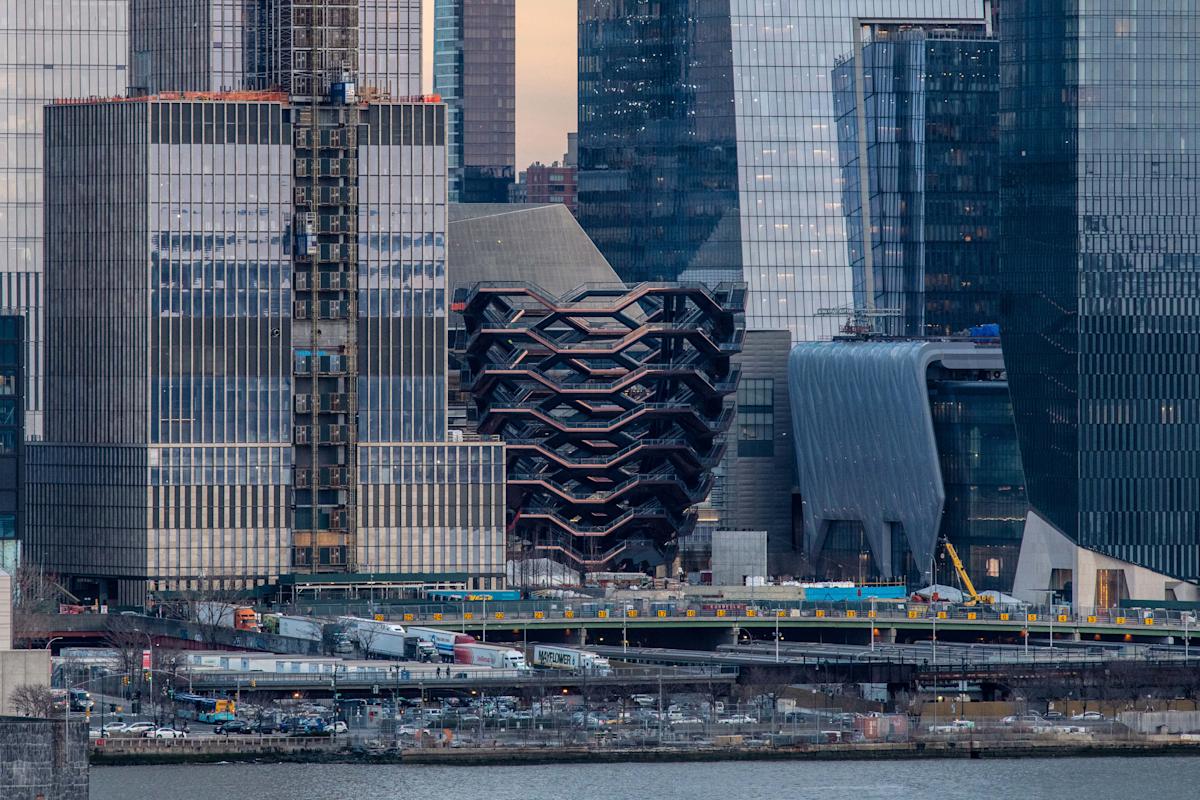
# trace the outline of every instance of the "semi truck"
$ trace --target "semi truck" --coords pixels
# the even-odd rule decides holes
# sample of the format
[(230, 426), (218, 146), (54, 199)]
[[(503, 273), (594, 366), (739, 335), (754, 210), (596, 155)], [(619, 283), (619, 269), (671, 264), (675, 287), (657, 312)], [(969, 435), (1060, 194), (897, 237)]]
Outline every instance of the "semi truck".
[(403, 626), (385, 621), (345, 616), (338, 619), (339, 623), (345, 626), (349, 638), (364, 654), (400, 658), (404, 657), (406, 632)]
[(201, 602), (196, 604), (195, 611), (196, 621), (203, 625), (233, 628), (239, 630), (255, 632), (260, 632), (260, 617), (252, 608), (216, 602)]
[(488, 667), (495, 669), (526, 671), (530, 669), (526, 662), (525, 658), (516, 648), (478, 643), (461, 643), (454, 646), (454, 663), (461, 665)]
[(408, 660), (420, 662), (431, 662), (439, 660), (438, 648), (429, 640), (427, 635), (432, 629), (410, 628), (384, 621), (352, 617), (339, 617), (339, 623), (347, 630), (349, 638), (366, 655)]
[(611, 666), (607, 659), (591, 651), (561, 646), (539, 644), (533, 647), (532, 662), (535, 667), (570, 670), (599, 675), (607, 675), (611, 673)]
[(308, 617), (291, 616), (276, 614), (268, 614), (263, 616), (263, 628), (266, 632), (288, 637), (320, 642), (322, 638), (323, 621)]
[(455, 647), (460, 644), (472, 644), (476, 641), (473, 636), (463, 633), (433, 628), (410, 626), (407, 630), (410, 635), (432, 644), (442, 661), (455, 662)]
[[(353, 653), (353, 646), (343, 625), (339, 623), (331, 623), (318, 618), (272, 614), (265, 614), (262, 619), (262, 629), (268, 633), (320, 643), (325, 642), (327, 637), (334, 643), (334, 652), (340, 654)], [(327, 629), (333, 628), (332, 633)]]

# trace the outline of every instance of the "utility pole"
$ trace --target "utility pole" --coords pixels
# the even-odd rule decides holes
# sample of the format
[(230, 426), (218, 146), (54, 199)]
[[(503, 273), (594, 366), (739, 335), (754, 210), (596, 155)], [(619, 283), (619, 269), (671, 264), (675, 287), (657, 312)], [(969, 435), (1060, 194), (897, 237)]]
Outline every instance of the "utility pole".
[(658, 744), (661, 748), (663, 739), (663, 721), (664, 717), (663, 700), (662, 668), (660, 665), (658, 676)]

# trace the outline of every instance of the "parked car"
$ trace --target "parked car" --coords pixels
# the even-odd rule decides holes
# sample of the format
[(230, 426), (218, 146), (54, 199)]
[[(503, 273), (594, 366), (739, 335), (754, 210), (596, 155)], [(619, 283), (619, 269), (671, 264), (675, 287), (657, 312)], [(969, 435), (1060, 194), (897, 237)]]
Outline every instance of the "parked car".
[(327, 724), (327, 729), (335, 734), (341, 734), (349, 732), (347, 723), (341, 720), (337, 720)]
[(1062, 712), (1054, 711), (1048, 711), (1044, 716), (1044, 720), (1062, 720), (1066, 718)]
[(736, 714), (718, 720), (718, 724), (728, 725), (757, 724), (758, 720), (756, 718), (742, 714)]
[(187, 734), (183, 731), (165, 727), (159, 728), (149, 731), (145, 734), (145, 738), (162, 739), (183, 739), (187, 738)]
[(971, 732), (975, 729), (975, 722), (968, 720), (954, 720), (949, 723), (929, 726), (928, 731), (932, 734), (955, 734)]
[(122, 732), (126, 730), (126, 723), (122, 722), (108, 722), (101, 727), (100, 731), (106, 735), (110, 735)]
[(1041, 724), (1044, 720), (1038, 713), (1030, 712), (1019, 715), (1012, 715), (1002, 718), (1001, 723), (1006, 726), (1017, 725), (1032, 725)]
[(672, 727), (686, 725), (702, 725), (704, 721), (699, 718), (685, 716), (677, 719), (673, 719), (669, 722)]
[(269, 720), (261, 720), (251, 724), (251, 732), (263, 735), (269, 735), (278, 732), (282, 732), (282, 725)]
[(1101, 712), (1095, 711), (1087, 711), (1074, 715), (1070, 718), (1074, 721), (1105, 721), (1106, 717)]
[(217, 725), (213, 732), (217, 735), (233, 735), (250, 734), (254, 732), (250, 723), (243, 720), (235, 720), (225, 722)]

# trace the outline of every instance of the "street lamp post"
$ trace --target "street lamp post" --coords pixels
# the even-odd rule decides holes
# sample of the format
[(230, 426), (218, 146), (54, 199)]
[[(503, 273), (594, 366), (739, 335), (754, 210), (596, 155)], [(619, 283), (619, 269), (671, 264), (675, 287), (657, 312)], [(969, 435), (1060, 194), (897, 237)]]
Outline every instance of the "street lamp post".
[(937, 633), (936, 629), (937, 613), (935, 609), (932, 618), (932, 641), (931, 645), (932, 653), (932, 663), (936, 675), (937, 663)]

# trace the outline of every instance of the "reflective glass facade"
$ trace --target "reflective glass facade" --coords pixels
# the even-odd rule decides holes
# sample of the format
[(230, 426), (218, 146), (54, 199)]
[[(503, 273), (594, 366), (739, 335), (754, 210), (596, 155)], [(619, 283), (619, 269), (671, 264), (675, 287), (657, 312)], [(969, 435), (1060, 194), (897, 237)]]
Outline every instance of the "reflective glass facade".
[(753, 329), (789, 329), (795, 342), (830, 337), (842, 322), (817, 312), (853, 303), (831, 72), (861, 37), (859, 25), (873, 20), (966, 22), (985, 20), (985, 0), (846, 0), (838, 3), (783, 0), (678, 0), (650, 3), (627, 0), (584, 0), (580, 7), (580, 221), (624, 280), (714, 277), (741, 277), (750, 287), (746, 324)]
[(25, 387), (23, 364), (25, 352), (25, 318), (20, 314), (0, 313), (0, 569), (11, 574), (18, 565), (24, 530), (25, 459), (23, 402)]
[[(74, 578), (82, 590), (135, 599), (146, 584), (151, 591), (187, 586), (198, 577), (237, 583), (266, 581), (321, 561), (323, 567), (345, 566), (349, 557), (329, 544), (299, 546), (296, 531), (338, 531), (323, 488), (315, 505), (304, 502), (316, 480), (353, 496), (358, 522), (353, 563), (359, 570), (385, 574), (470, 574), (477, 583), (501, 579), (504, 553), (503, 447), (497, 443), (445, 443), (446, 368), (444, 107), (436, 104), (382, 104), (363, 109), (356, 136), (357, 244), (357, 450), (353, 483), (327, 463), (302, 462), (306, 416), (296, 414), (313, 398), (298, 381), (347, 374), (347, 355), (297, 350), (298, 328), (311, 325), (293, 300), (309, 273), (293, 270), (293, 256), (304, 240), (294, 228), (298, 140), (304, 111), (285, 102), (192, 101), (98, 102), (54, 106), (48, 113), (51, 331), (49, 443), (36, 452), (31, 497), (36, 532), (30, 539), (41, 564)], [(339, 318), (327, 315), (317, 325), (327, 337)]]
[(702, 280), (714, 285), (723, 280), (742, 280), (736, 130), (729, 1), (665, 0), (651, 4), (637, 0), (581, 0), (579, 36), (579, 219), (584, 228), (623, 280), (631, 283), (652, 280)]
[(64, 97), (121, 95), (126, 89), (128, 3), (123, 0), (8, 0), (0, 5), (0, 307), (20, 310), (27, 315), (26, 366), (26, 432), (32, 439), (42, 436), (44, 399), (43, 378), (44, 374), (43, 193), (43, 106), (52, 99)]
[(1149, 5), (1112, 2), (1080, 4), (1063, 0), (1017, 0), (1001, 5), (1002, 222), (1006, 233), (1002, 254), (1004, 343), (1031, 504), (1044, 518), (1081, 545), (1176, 578), (1200, 578), (1200, 346), (1200, 246), (1195, 181), (1200, 165), (1195, 149), (1200, 137), (1200, 19), (1192, 2), (1165, 0)]
[(976, 325), (998, 322), (999, 276), (999, 77), (998, 42), (983, 39), (983, 24), (926, 30), (911, 26), (877, 25), (871, 31), (870, 39), (833, 71), (839, 150), (844, 175), (843, 210), (846, 218), (848, 256), (853, 275), (855, 308), (885, 312), (874, 328), (893, 336), (940, 336), (960, 333)]
[(514, 180), (516, 139), (515, 0), (435, 0), (434, 70), (433, 89), (448, 105), (450, 202), (477, 203), (505, 203)]
[[(939, 374), (935, 369), (928, 380), (931, 413), (945, 497), (939, 535), (954, 544), (978, 590), (1010, 591), (1013, 586), (1028, 505), (1007, 382), (1003, 380), (963, 380), (967, 376)], [(939, 565), (938, 581), (955, 585), (951, 565)]]
[[(131, 87), (145, 95), (168, 91), (235, 91), (245, 89), (301, 89), (292, 78), (307, 72), (306, 42), (316, 38), (327, 48), (343, 51), (339, 63), (358, 76), (359, 85), (398, 100), (421, 94), (421, 65), (420, 0), (349, 0), (328, 3), (311, 0), (130, 0)], [(306, 35), (316, 19), (317, 37)], [(316, 16), (316, 5), (326, 9)]]

